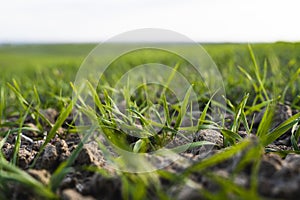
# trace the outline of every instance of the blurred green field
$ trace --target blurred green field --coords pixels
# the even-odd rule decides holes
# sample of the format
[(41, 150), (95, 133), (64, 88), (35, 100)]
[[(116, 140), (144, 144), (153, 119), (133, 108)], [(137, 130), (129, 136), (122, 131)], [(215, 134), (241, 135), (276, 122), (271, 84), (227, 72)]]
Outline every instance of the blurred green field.
[[(46, 106), (55, 102), (55, 96), (70, 96), (72, 91), (69, 83), (74, 81), (77, 71), (84, 59), (97, 44), (39, 44), (35, 45), (0, 45), (0, 62), (1, 72), (0, 84), (3, 88), (7, 82), (11, 83), (13, 79), (20, 85), (21, 90), (25, 97), (32, 95), (32, 88), (35, 84), (40, 95)], [(204, 44), (203, 46), (214, 61), (222, 74), (227, 96), (231, 100), (235, 102), (240, 100), (246, 93), (250, 93), (250, 99), (254, 98), (256, 94), (251, 83), (239, 69), (239, 66), (247, 71), (251, 77), (255, 77), (255, 73), (253, 63), (250, 56), (247, 44)], [(293, 75), (299, 73), (300, 53), (300, 43), (290, 43), (278, 42), (280, 43), (258, 44), (251, 44), (256, 59), (262, 75), (266, 75), (265, 86), (269, 93), (274, 97), (281, 94), (291, 79)], [(135, 66), (139, 64), (151, 61), (153, 57), (160, 59), (162, 63), (169, 65), (177, 64), (174, 57), (161, 54), (145, 54), (135, 55), (119, 61), (117, 64), (122, 66), (126, 65)], [(299, 94), (299, 80), (295, 80), (289, 87), (283, 101), (288, 101), (296, 106), (299, 98), (296, 94)], [(188, 45), (183, 45), (187, 50), (191, 50)], [(177, 48), (182, 48), (179, 44)]]

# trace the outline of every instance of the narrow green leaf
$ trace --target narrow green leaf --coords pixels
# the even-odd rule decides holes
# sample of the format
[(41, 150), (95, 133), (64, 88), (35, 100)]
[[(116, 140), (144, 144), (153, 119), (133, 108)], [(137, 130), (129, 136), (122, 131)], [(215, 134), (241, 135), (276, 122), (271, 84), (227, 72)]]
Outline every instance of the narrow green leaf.
[(172, 72), (169, 77), (167, 81), (164, 85), (163, 91), (162, 91), (160, 99), (164, 96), (165, 96), (165, 94), (170, 85), (170, 84), (172, 81), (177, 72), (178, 68), (180, 67), (180, 63), (178, 63), (180, 62), (176, 63), (175, 67), (174, 67)]
[(251, 58), (255, 68), (255, 72), (256, 78), (259, 84), (259, 86), (262, 91), (264, 95), (263, 101), (265, 100), (269, 100), (269, 99), (268, 95), (264, 86), (264, 84), (260, 76), (260, 70), (257, 63), (255, 56), (250, 44), (248, 44), (248, 48), (250, 53)]
[(146, 145), (146, 143), (143, 139), (139, 139), (135, 144), (133, 148), (133, 152), (135, 153), (139, 153), (142, 148)]
[(88, 127), (91, 128), (84, 131), (86, 131), (82, 139), (74, 151), (73, 150), (69, 158), (64, 162), (62, 162), (54, 172), (51, 177), (49, 187), (51, 190), (51, 191), (55, 192), (59, 187), (62, 180), (64, 179), (65, 175), (71, 171), (71, 166), (74, 162), (78, 156), (82, 149), (84, 144), (87, 142), (92, 132), (94, 132), (95, 128), (96, 127)]
[(191, 149), (202, 146), (209, 145), (215, 145), (217, 144), (207, 141), (200, 141), (196, 142), (193, 142), (182, 145), (176, 147), (171, 149), (174, 153), (175, 152), (179, 153), (184, 151), (185, 150)]
[(38, 154), (37, 155), (31, 166), (34, 166), (41, 153), (42, 153), (47, 144), (55, 137), (57, 130), (58, 130), (69, 115), (71, 112), (73, 108), (73, 102), (71, 101), (67, 108), (63, 108), (60, 115), (59, 116), (54, 125), (47, 135), (45, 141), (41, 147)]
[(185, 96), (183, 100), (181, 105), (180, 112), (179, 111), (178, 116), (174, 126), (174, 129), (178, 129), (181, 125), (182, 121), (185, 116), (187, 108), (187, 107), (191, 93), (193, 89), (193, 88), (192, 84), (187, 91)]
[(0, 90), (0, 125), (2, 124), (2, 120), (5, 116), (6, 100), (6, 96), (5, 87), (2, 87), (1, 85)]
[(213, 97), (213, 95), (207, 103), (205, 107), (202, 112), (197, 124), (198, 127), (202, 125), (204, 123), (207, 113), (207, 112), (209, 108), (209, 106)]
[(166, 98), (166, 96), (164, 95), (162, 95), (162, 100), (163, 104), (164, 112), (165, 117), (167, 126), (170, 126), (171, 122), (171, 119), (169, 111), (168, 104)]
[(261, 139), (263, 146), (267, 146), (269, 144), (273, 142), (278, 138), (285, 133), (290, 129), (297, 123), (300, 121), (300, 113), (297, 113), (290, 118), (285, 121), (269, 133), (263, 136)]
[(259, 126), (256, 135), (261, 138), (268, 134), (270, 128), (273, 120), (275, 106), (273, 105), (269, 105), (267, 106), (261, 121), (259, 124)]
[(107, 115), (106, 114), (106, 112), (101, 101), (100, 102), (99, 95), (97, 93), (96, 89), (94, 88), (90, 82), (87, 83), (89, 87), (91, 92), (92, 92), (92, 95), (94, 99), (94, 101), (96, 105), (100, 111), (103, 116)]
[(217, 164), (223, 161), (228, 159), (241, 151), (246, 148), (251, 144), (251, 141), (248, 139), (246, 139), (241, 142), (228, 148), (223, 150), (217, 154), (216, 154), (197, 163), (187, 168), (183, 174), (185, 176), (195, 171), (200, 171), (209, 167)]
[(9, 163), (4, 159), (0, 157), (0, 164), (1, 168), (0, 179), (5, 180), (3, 181), (8, 181), (12, 180), (20, 183), (27, 186), (29, 188), (31, 188), (39, 195), (48, 199), (55, 199), (57, 198), (55, 194), (45, 186), (41, 183), (39, 182), (24, 171)]
[(21, 141), (21, 134), (22, 134), (21, 132), (24, 122), (25, 121), (30, 109), (30, 107), (28, 107), (24, 115), (21, 120), (21, 121), (19, 125), (19, 130), (17, 136), (17, 138), (15, 144), (13, 156), (12, 161), (12, 162), (15, 166), (17, 164), (19, 149), (20, 151)]

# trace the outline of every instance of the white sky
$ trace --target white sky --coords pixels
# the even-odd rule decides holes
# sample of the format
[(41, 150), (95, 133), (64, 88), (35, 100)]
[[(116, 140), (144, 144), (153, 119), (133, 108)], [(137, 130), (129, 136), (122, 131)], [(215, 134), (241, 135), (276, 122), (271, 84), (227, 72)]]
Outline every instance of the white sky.
[(300, 41), (300, 1), (294, 0), (194, 0), (87, 0), (14, 0), (6, 1), (2, 0), (0, 4), (0, 42), (99, 42), (126, 31), (141, 28), (158, 28), (169, 29), (183, 34), (196, 41), (207, 42), (265, 42), (282, 40), (287, 41)]

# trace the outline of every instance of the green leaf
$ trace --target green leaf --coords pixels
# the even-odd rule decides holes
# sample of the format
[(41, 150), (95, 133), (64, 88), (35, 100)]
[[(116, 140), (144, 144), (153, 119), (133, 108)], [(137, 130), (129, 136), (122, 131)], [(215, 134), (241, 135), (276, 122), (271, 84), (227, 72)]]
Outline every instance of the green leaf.
[(84, 136), (80, 142), (77, 146), (75, 150), (71, 153), (70, 157), (64, 162), (62, 162), (54, 172), (51, 177), (49, 187), (54, 193), (59, 187), (61, 182), (67, 173), (68, 173), (72, 170), (70, 167), (74, 162), (78, 156), (82, 149), (84, 144), (87, 142), (92, 132), (94, 132), (95, 128), (96, 127), (90, 127), (90, 129), (87, 129), (84, 135)]
[(5, 182), (8, 181), (15, 181), (21, 183), (21, 184), (26, 186), (34, 191), (41, 196), (46, 198), (49, 199), (56, 199), (56, 195), (54, 193), (41, 183), (32, 177), (24, 171), (9, 163), (4, 159), (0, 157), (0, 164), (1, 168), (0, 172), (0, 179)]
[(34, 166), (41, 153), (42, 153), (47, 144), (55, 137), (57, 130), (58, 130), (69, 115), (71, 112), (73, 108), (73, 102), (69, 102), (71, 103), (66, 107), (68, 108), (63, 108), (60, 115), (59, 116), (54, 125), (47, 135), (45, 141), (41, 147), (38, 154), (37, 155), (31, 166)]
[(133, 152), (135, 153), (139, 153), (141, 149), (143, 149), (145, 147), (146, 143), (143, 139), (139, 139), (135, 144), (133, 148)]
[(189, 104), (189, 100), (192, 90), (193, 90), (193, 86), (191, 85), (187, 91), (185, 96), (182, 102), (179, 113), (178, 114), (177, 119), (174, 126), (174, 129), (178, 129), (181, 125), (183, 119), (186, 113), (188, 102)]
[(206, 119), (207, 112), (209, 108), (209, 106), (213, 97), (214, 96), (212, 96), (207, 103), (205, 107), (202, 112), (197, 124), (198, 127), (202, 125), (203, 125), (204, 121), (205, 123), (205, 117)]
[(191, 149), (202, 146), (207, 145), (215, 145), (217, 144), (207, 141), (199, 141), (197, 142), (193, 142), (182, 145), (176, 147), (171, 149), (174, 153), (175, 152), (179, 153), (189, 149)]
[(300, 121), (300, 113), (297, 113), (290, 118), (285, 121), (269, 133), (265, 135), (261, 138), (261, 143), (262, 141), (263, 146), (267, 146), (267, 145), (272, 143), (273, 142), (278, 138), (285, 133), (290, 129), (297, 123)]
[(237, 144), (227, 148), (218, 153), (195, 164), (187, 168), (183, 174), (185, 176), (186, 176), (191, 173), (196, 171), (200, 171), (208, 168), (221, 162), (230, 158), (244, 149), (248, 147), (251, 143), (251, 142), (249, 139), (245, 139), (245, 140)]
[(275, 106), (273, 105), (269, 105), (267, 106), (261, 121), (259, 124), (259, 126), (256, 135), (260, 138), (264, 137), (267, 133), (268, 134), (270, 128), (273, 121), (274, 112), (275, 110)]
[(254, 69), (257, 81), (258, 81), (259, 85), (259, 89), (263, 91), (262, 92), (264, 96), (264, 98), (262, 98), (262, 101), (266, 100), (270, 100), (269, 99), (268, 95), (264, 86), (264, 84), (260, 75), (261, 73), (259, 68), (253, 51), (250, 44), (248, 44), (248, 48), (250, 53), (250, 56), (254, 65), (255, 69)]
[(21, 143), (21, 134), (22, 134), (21, 132), (24, 122), (25, 121), (27, 116), (29, 112), (30, 107), (28, 107), (25, 114), (24, 115), (21, 120), (20, 125), (19, 123), (19, 128), (16, 141), (15, 144), (13, 156), (12, 161), (12, 162), (15, 166), (17, 164), (18, 154), (20, 149)]

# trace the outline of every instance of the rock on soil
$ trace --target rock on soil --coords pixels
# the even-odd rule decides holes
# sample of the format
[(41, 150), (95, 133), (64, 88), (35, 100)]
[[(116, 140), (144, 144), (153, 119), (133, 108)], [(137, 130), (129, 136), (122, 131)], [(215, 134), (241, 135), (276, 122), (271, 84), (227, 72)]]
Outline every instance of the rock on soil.
[(36, 166), (37, 169), (44, 169), (48, 170), (52, 172), (59, 164), (60, 163), (64, 161), (70, 156), (70, 152), (68, 148), (68, 146), (65, 140), (62, 140), (57, 138), (53, 141), (53, 145), (52, 143), (47, 144), (42, 154), (37, 161)]
[(88, 196), (84, 196), (79, 193), (75, 190), (69, 189), (65, 189), (67, 190), (62, 191), (61, 197), (62, 195), (62, 200), (96, 200), (92, 197)]
[(43, 169), (43, 170), (30, 169), (26, 171), (37, 180), (44, 184), (44, 185), (48, 185), (50, 181), (51, 175), (47, 170)]
[(213, 149), (221, 149), (219, 148), (223, 147), (223, 135), (219, 132), (215, 130), (201, 130), (195, 134), (193, 138), (193, 142), (204, 141), (210, 142), (216, 144), (214, 145), (206, 145), (193, 148), (188, 151), (195, 155), (204, 154), (202, 153), (208, 152)]
[(97, 143), (95, 142), (89, 142), (91, 143), (84, 144), (83, 148), (79, 154), (75, 162), (79, 165), (91, 165), (95, 166), (100, 167), (104, 166), (104, 162), (105, 163), (103, 155)]

